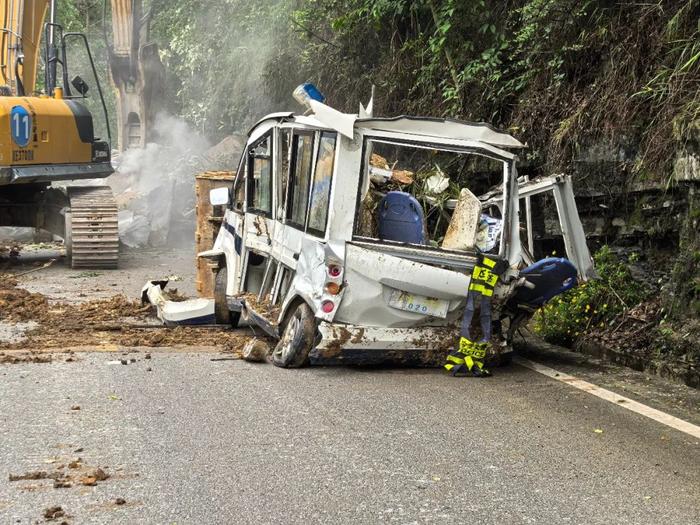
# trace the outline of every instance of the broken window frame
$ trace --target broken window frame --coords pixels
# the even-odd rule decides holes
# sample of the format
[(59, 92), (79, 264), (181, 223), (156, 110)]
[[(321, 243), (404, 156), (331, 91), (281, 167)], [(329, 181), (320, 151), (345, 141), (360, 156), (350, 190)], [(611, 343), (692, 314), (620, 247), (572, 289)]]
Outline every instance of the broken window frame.
[[(247, 200), (246, 181), (247, 152), (241, 156), (232, 187), (231, 198), (231, 202), (229, 208), (233, 211), (244, 214)], [(242, 192), (242, 197), (239, 202), (237, 198), (237, 193), (240, 185)]]
[[(338, 133), (331, 131), (317, 131), (315, 139), (314, 163), (312, 168), (310, 188), (306, 217), (305, 233), (324, 239), (326, 235), (330, 214), (330, 207), (336, 168), (336, 163), (338, 152)], [(322, 230), (311, 226), (311, 212), (314, 200), (315, 192), (317, 181), (316, 177), (319, 167), (319, 163), (321, 152), (320, 148), (325, 138), (331, 138), (333, 141), (333, 153), (327, 190), (325, 190), (326, 196), (326, 201), (324, 218)]]
[[(392, 134), (373, 134), (363, 136), (362, 162), (360, 168), (360, 175), (354, 216), (352, 240), (358, 242), (370, 244), (381, 244), (430, 251), (437, 251), (448, 254), (473, 255), (477, 251), (468, 251), (454, 250), (431, 246), (407, 243), (358, 235), (359, 224), (362, 205), (362, 195), (363, 189), (369, 176), (370, 160), (373, 149), (372, 143), (377, 142), (402, 147), (415, 148), (467, 155), (478, 155), (502, 163), (503, 173), (502, 183), (504, 187), (508, 187), (510, 165), (514, 159), (499, 155), (495, 152), (488, 151), (483, 148), (441, 143), (417, 141), (397, 137)], [(503, 256), (505, 252), (505, 246), (507, 223), (505, 210), (509, 210), (506, 204), (507, 192), (504, 192), (499, 207), (501, 211), (503, 223), (499, 241), (499, 256)]]
[[(288, 189), (291, 166), (291, 155), (292, 141), (294, 128), (280, 126), (277, 131), (277, 141), (278, 145), (277, 166), (274, 177), (276, 202), (274, 219), (283, 223), (286, 219), (286, 197)], [(288, 141), (285, 147), (284, 143), (286, 135)]]
[[(247, 202), (246, 213), (250, 213), (263, 216), (267, 218), (272, 218), (274, 203), (274, 171), (275, 165), (274, 160), (275, 148), (273, 136), (273, 131), (269, 130), (251, 145), (247, 150), (247, 177), (246, 192)], [(254, 172), (254, 163), (256, 158), (266, 159), (269, 163), (269, 210), (258, 208), (253, 205), (255, 195)], [(259, 145), (265, 141), (269, 141), (270, 153), (265, 156), (255, 154), (254, 151)]]
[[(293, 128), (292, 138), (290, 147), (291, 155), (289, 165), (289, 173), (286, 192), (286, 202), (284, 214), (284, 224), (306, 233), (306, 226), (308, 221), (309, 209), (314, 172), (317, 154), (316, 148), (318, 131), (300, 128)], [(306, 191), (306, 198), (303, 224), (298, 223), (292, 218), (293, 210), (294, 191), (297, 180), (297, 161), (298, 139), (303, 136), (311, 138), (311, 160), (308, 184)]]
[(274, 287), (277, 281), (277, 276), (281, 262), (276, 258), (272, 256), (269, 256), (266, 263), (266, 267), (264, 272), (260, 289), (258, 293), (258, 301), (262, 301), (267, 300), (267, 297), (274, 295)]
[[(560, 226), (565, 246), (566, 256), (577, 269), (580, 278), (584, 281), (596, 278), (597, 274), (586, 242), (585, 233), (577, 209), (572, 183), (571, 176), (561, 174), (542, 177), (532, 180), (525, 180), (519, 181), (515, 172), (508, 191), (515, 191), (518, 197), (511, 202), (511, 207), (517, 212), (512, 214), (516, 218), (512, 223), (513, 236), (520, 229), (519, 213), (520, 200), (542, 194), (551, 192), (555, 201)], [(489, 194), (482, 202), (482, 206), (501, 205), (507, 197), (505, 191), (501, 196), (502, 188)], [(522, 256), (523, 242), (510, 244), (508, 257), (512, 264)]]
[(278, 266), (271, 292), (272, 296), (270, 301), (273, 306), (281, 306), (284, 299), (285, 299), (290, 288), (295, 275), (295, 270), (278, 260)]

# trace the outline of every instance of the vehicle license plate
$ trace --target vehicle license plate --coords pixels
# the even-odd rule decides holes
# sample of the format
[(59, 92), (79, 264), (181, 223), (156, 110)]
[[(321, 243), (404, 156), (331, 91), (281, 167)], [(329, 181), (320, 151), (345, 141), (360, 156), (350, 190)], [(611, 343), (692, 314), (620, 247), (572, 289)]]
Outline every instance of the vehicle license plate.
[(389, 300), (389, 305), (394, 308), (426, 315), (442, 318), (446, 317), (449, 305), (449, 301), (434, 298), (430, 298), (397, 290), (391, 292)]

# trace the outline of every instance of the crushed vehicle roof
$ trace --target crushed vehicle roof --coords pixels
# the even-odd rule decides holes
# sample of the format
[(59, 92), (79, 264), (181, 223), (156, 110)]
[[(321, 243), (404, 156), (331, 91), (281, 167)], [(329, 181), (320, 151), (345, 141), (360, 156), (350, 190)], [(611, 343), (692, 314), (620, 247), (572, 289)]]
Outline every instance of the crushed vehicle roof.
[(487, 123), (476, 123), (450, 119), (410, 116), (358, 118), (358, 115), (342, 113), (324, 104), (316, 103), (312, 105), (314, 113), (307, 115), (296, 115), (291, 112), (281, 112), (269, 114), (256, 123), (250, 130), (249, 135), (260, 125), (269, 120), (274, 120), (279, 122), (291, 120), (306, 125), (330, 128), (352, 138), (352, 130), (357, 129), (398, 132), (424, 137), (473, 141), (507, 149), (519, 149), (525, 147), (519, 140)]
[(378, 130), (394, 131), (419, 135), (453, 139), (472, 140), (504, 148), (524, 148), (523, 144), (512, 136), (486, 123), (475, 123), (451, 119), (443, 119), (428, 117), (402, 116), (389, 118), (377, 117), (356, 120), (356, 126)]

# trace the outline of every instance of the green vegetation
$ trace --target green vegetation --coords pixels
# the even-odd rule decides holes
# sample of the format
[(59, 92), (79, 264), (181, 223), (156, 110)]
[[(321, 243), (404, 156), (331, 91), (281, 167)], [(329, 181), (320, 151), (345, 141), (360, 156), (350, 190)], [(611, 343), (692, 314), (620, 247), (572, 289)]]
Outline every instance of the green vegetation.
[[(668, 178), (676, 152), (697, 141), (700, 129), (700, 0), (682, 0), (641, 3), (630, 0), (508, 0), (501, 2), (442, 0), (292, 0), (203, 2), (196, 0), (144, 0), (145, 9), (152, 11), (151, 36), (159, 45), (168, 73), (167, 107), (214, 140), (234, 131), (243, 131), (262, 114), (272, 110), (297, 108), (290, 95), (294, 87), (305, 80), (317, 83), (333, 105), (351, 111), (368, 98), (372, 84), (377, 85), (377, 110), (384, 115), (411, 113), (487, 121), (509, 129), (529, 143), (528, 159), (536, 170), (568, 169), (588, 146), (604, 143), (624, 153), (619, 172), (661, 180)], [(61, 19), (68, 27), (87, 31), (101, 64), (106, 65), (101, 0), (61, 0)]]
[(291, 90), (305, 79), (292, 69), (296, 64), (291, 61), (272, 73), (273, 78), (289, 87), (284, 103), (271, 100), (265, 74), (272, 57), (279, 54), (287, 39), (294, 35), (291, 24), (294, 2), (286, 0), (270, 0), (263, 2), (251, 2), (247, 0), (228, 0), (221, 2), (202, 2), (198, 0), (179, 0), (175, 1), (153, 1), (152, 37), (160, 44), (162, 58), (168, 71), (167, 102), (171, 112), (184, 118), (197, 130), (213, 139), (235, 132), (245, 132), (250, 124), (274, 109), (296, 108), (291, 98)]
[(534, 318), (534, 330), (551, 343), (570, 346), (589, 329), (604, 328), (622, 312), (635, 306), (648, 297), (649, 292), (632, 277), (627, 263), (635, 261), (621, 261), (606, 245), (594, 255), (594, 259), (600, 278), (581, 285), (551, 300), (544, 308), (537, 312)]
[(318, 82), (334, 103), (354, 111), (359, 100), (367, 99), (370, 84), (378, 85), (378, 109), (385, 114), (418, 113), (488, 121), (511, 130), (529, 143), (529, 158), (537, 169), (568, 169), (584, 148), (603, 141), (624, 149), (629, 171), (650, 177), (666, 178), (677, 149), (697, 137), (700, 103), (697, 86), (700, 76), (700, 2), (695, 0), (643, 3), (628, 1), (529, 0), (500, 2), (441, 0), (308, 0), (292, 14), (291, 23), (300, 32), (268, 66), (270, 72), (296, 62), (297, 80), (308, 78)]

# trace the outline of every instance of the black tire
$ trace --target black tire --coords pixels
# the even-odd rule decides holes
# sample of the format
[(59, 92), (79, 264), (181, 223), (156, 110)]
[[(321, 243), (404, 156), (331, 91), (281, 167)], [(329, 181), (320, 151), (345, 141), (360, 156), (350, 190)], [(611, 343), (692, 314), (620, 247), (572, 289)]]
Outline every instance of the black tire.
[(238, 324), (240, 317), (240, 312), (230, 312), (226, 299), (227, 273), (227, 268), (223, 267), (218, 270), (215, 277), (214, 300), (215, 298), (215, 318), (217, 324), (229, 325), (235, 328)]
[(300, 303), (291, 313), (286, 316), (282, 336), (272, 352), (273, 365), (284, 368), (298, 368), (308, 364), (308, 357), (313, 344), (316, 327), (315, 317), (310, 307), (305, 303)]

